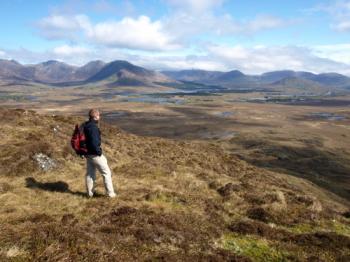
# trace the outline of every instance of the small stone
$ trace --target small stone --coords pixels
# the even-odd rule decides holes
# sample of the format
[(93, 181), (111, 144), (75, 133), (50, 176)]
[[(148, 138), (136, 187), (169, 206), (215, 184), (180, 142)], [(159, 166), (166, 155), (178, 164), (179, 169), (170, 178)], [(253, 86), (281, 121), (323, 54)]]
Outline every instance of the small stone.
[(308, 208), (312, 211), (318, 213), (322, 211), (323, 209), (321, 202), (315, 198), (314, 197), (312, 205)]
[(53, 129), (54, 132), (56, 133), (60, 131), (60, 126), (58, 125), (56, 125)]
[(34, 155), (33, 158), (37, 163), (40, 169), (41, 169), (46, 172), (53, 169), (57, 166), (56, 162), (48, 156), (42, 153), (38, 153)]
[(14, 246), (12, 247), (6, 252), (6, 256), (9, 258), (17, 257), (18, 256), (22, 254), (23, 253), (18, 247)]
[(277, 190), (276, 195), (278, 202), (284, 206), (285, 206), (287, 205), (284, 193), (282, 191), (278, 191)]

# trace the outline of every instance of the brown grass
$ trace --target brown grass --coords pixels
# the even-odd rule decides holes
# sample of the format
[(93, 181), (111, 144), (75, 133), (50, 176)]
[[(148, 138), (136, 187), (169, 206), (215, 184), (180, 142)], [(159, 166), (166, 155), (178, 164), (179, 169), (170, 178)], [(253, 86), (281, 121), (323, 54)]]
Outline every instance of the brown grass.
[[(0, 242), (0, 260), (33, 261), (190, 261), (250, 261), (251, 259), (234, 250), (223, 249), (217, 242), (223, 235), (233, 231), (243, 236), (249, 234), (268, 239), (281, 249), (289, 252), (297, 258), (306, 252), (323, 252), (319, 244), (320, 239), (327, 239), (333, 243), (326, 251), (328, 257), (335, 259), (346, 255), (348, 237), (339, 232), (325, 235), (287, 233), (283, 228), (302, 224), (316, 224), (335, 220), (349, 228), (349, 220), (343, 215), (348, 211), (347, 206), (329, 198), (329, 193), (301, 179), (255, 167), (228, 153), (219, 146), (211, 143), (176, 141), (158, 138), (140, 137), (123, 132), (117, 128), (102, 123), (103, 149), (113, 172), (113, 181), (118, 193), (116, 200), (104, 197), (103, 180), (98, 175), (97, 186), (98, 197), (89, 199), (84, 196), (84, 184), (85, 162), (74, 154), (68, 145), (75, 123), (83, 122), (82, 118), (58, 116), (46, 116), (23, 110), (0, 109), (0, 134), (1, 138), (0, 167)], [(36, 153), (45, 153), (58, 163), (56, 168), (47, 172), (42, 171), (31, 158)], [(273, 223), (274, 229), (267, 223)]]

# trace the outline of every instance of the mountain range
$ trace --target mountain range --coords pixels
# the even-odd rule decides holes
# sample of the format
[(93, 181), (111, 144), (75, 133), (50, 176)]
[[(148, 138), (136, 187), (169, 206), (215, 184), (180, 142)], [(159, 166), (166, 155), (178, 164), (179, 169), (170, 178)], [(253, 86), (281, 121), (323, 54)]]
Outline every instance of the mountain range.
[(226, 72), (198, 70), (182, 70), (180, 71), (163, 71), (162, 73), (178, 81), (190, 81), (205, 84), (212, 84), (219, 85), (230, 88), (245, 87), (261, 87), (287, 86), (314, 86), (340, 88), (350, 88), (350, 77), (336, 73), (328, 73), (316, 74), (309, 72), (286, 70), (276, 71), (264, 73), (260, 75), (247, 75), (237, 70)]
[(269, 72), (258, 75), (247, 75), (238, 70), (234, 70), (227, 72), (199, 70), (163, 71), (159, 72), (134, 65), (126, 61), (118, 60), (107, 63), (99, 60), (90, 62), (82, 66), (74, 66), (61, 62), (53, 60), (37, 64), (23, 65), (13, 60), (0, 60), (0, 80), (10, 81), (15, 83), (20, 82), (32, 82), (63, 86), (68, 85), (95, 83), (105, 84), (109, 86), (131, 86), (154, 85), (186, 82), (190, 82), (207, 85), (212, 85), (224, 87), (229, 89), (244, 88), (294, 88), (299, 89), (318, 88), (340, 90), (350, 89), (350, 77), (336, 73), (328, 73), (316, 74), (309, 72), (286, 70)]
[(3, 80), (17, 83), (20, 82), (32, 82), (57, 85), (57, 84), (64, 85), (85, 84), (98, 82), (102, 82), (109, 85), (151, 85), (157, 82), (177, 82), (162, 74), (155, 71), (146, 69), (132, 64), (126, 61), (117, 60), (107, 63), (99, 60), (90, 62), (80, 67), (53, 60), (37, 64), (29, 65), (23, 65), (13, 60), (0, 60), (0, 80)]

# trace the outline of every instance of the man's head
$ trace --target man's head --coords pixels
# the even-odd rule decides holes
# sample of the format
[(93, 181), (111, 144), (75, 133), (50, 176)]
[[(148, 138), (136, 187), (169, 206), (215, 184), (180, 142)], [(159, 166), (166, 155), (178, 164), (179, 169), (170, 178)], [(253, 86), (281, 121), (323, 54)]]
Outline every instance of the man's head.
[(91, 109), (89, 112), (89, 119), (92, 120), (99, 121), (100, 117), (100, 113), (98, 109)]

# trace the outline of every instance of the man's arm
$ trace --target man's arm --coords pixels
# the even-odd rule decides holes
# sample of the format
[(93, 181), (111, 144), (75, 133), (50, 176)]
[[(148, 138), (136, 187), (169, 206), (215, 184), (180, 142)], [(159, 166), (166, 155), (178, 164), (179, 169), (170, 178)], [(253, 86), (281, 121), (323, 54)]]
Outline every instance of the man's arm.
[(102, 151), (100, 145), (101, 145), (100, 132), (97, 127), (94, 127), (90, 129), (91, 133), (90, 132), (91, 138), (91, 148), (96, 154), (100, 156), (102, 155)]

